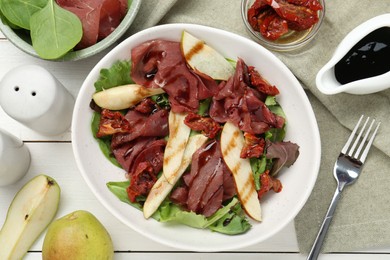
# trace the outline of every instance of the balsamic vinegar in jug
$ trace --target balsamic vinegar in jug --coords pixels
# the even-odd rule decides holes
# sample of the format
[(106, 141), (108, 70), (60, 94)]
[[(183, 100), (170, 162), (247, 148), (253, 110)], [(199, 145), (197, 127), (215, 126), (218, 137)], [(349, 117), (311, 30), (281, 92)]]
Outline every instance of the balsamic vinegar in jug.
[(390, 27), (382, 27), (375, 30), (360, 40), (335, 66), (335, 74), (336, 80), (342, 84), (346, 84), (350, 82), (380, 75), (390, 71)]

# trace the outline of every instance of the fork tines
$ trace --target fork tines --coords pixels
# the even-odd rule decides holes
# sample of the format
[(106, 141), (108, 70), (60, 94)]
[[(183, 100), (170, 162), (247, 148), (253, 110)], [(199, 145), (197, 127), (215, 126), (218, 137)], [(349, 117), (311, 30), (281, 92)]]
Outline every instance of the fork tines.
[[(341, 152), (342, 153), (358, 160), (364, 163), (370, 148), (373, 142), (378, 129), (380, 125), (380, 122), (378, 122), (373, 133), (371, 135), (367, 142), (367, 139), (371, 132), (371, 130), (375, 123), (375, 119), (372, 119), (370, 124), (368, 128), (364, 134), (364, 132), (370, 120), (368, 116), (355, 139), (355, 136), (364, 117), (364, 115), (362, 115), (359, 120), (352, 132), (347, 142), (343, 148)], [(351, 147), (350, 145), (353, 141), (353, 145)], [(364, 147), (362, 154), (361, 152)], [(356, 145), (358, 147), (356, 150)], [(360, 141), (360, 146), (359, 144)], [(360, 159), (359, 157), (360, 154)]]

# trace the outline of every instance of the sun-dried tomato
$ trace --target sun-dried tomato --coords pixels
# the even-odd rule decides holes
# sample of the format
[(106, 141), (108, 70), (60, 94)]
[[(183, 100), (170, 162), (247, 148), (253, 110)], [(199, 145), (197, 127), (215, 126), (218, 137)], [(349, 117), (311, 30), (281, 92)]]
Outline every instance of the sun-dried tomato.
[(277, 87), (275, 86), (270, 85), (260, 74), (253, 66), (249, 66), (248, 69), (249, 74), (250, 78), (250, 82), (251, 86), (255, 88), (259, 91), (267, 95), (269, 95), (274, 96), (279, 94), (279, 91)]
[(157, 179), (156, 175), (154, 173), (153, 166), (148, 162), (141, 162), (137, 167), (134, 173), (130, 175), (130, 184), (127, 189), (127, 193), (130, 201), (132, 202), (136, 202), (136, 198), (141, 195), (147, 195), (150, 191)]
[(261, 174), (260, 177), (260, 189), (258, 192), (258, 196), (259, 200), (269, 191), (272, 189), (273, 191), (277, 193), (281, 191), (282, 189), (282, 185), (280, 181), (280, 180), (269, 175), (269, 171), (268, 170)]
[(324, 9), (318, 0), (256, 0), (248, 10), (247, 15), (248, 22), (255, 31), (259, 31), (264, 37), (270, 40), (275, 40), (288, 33), (289, 29), (298, 31), (305, 30), (310, 28), (319, 21), (318, 11)]
[(247, 15), (249, 24), (251, 25), (254, 30), (259, 30), (258, 16), (266, 9), (270, 9), (268, 5), (268, 4), (267, 0), (258, 0), (253, 3), (253, 4), (248, 10), (248, 11)]
[(148, 98), (144, 99), (133, 109), (141, 113), (145, 114), (149, 114), (158, 109), (157, 105), (152, 99)]
[(127, 133), (129, 132), (131, 127), (129, 123), (120, 112), (116, 111), (111, 111), (107, 109), (103, 109), (101, 115), (98, 132), (97, 131), (96, 137), (100, 138), (101, 137), (114, 134), (117, 133)]
[(289, 27), (293, 26), (295, 30), (304, 30), (308, 29), (318, 22), (319, 18), (317, 12), (312, 10), (308, 7), (291, 4), (285, 0), (272, 0), (271, 5), (279, 16), (289, 22)]
[(195, 131), (199, 131), (206, 136), (212, 139), (216, 137), (217, 135), (221, 130), (221, 126), (215, 121), (212, 118), (208, 117), (204, 117), (194, 113), (189, 113), (185, 118), (184, 123), (193, 130)]
[(265, 140), (254, 135), (249, 133), (244, 133), (245, 140), (245, 144), (241, 151), (240, 156), (242, 158), (257, 158), (263, 155), (265, 144)]
[(266, 13), (258, 20), (260, 32), (264, 37), (271, 40), (275, 40), (279, 38), (288, 32), (288, 25), (287, 21), (281, 18), (276, 12), (271, 9)]
[(286, 0), (290, 3), (296, 5), (308, 7), (310, 9), (314, 11), (318, 11), (323, 9), (322, 5), (321, 4), (318, 0)]

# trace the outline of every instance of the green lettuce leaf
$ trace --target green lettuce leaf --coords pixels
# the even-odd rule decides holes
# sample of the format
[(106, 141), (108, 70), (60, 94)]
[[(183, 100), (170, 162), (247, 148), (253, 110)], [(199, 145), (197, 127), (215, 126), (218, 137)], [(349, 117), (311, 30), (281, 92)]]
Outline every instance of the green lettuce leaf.
[[(180, 207), (167, 200), (165, 200), (156, 212), (151, 216), (156, 220), (162, 222), (169, 222), (180, 223), (192, 227), (202, 229), (208, 228), (217, 232), (231, 235), (240, 234), (246, 232), (251, 226), (246, 219), (240, 204), (237, 198), (233, 198), (228, 204), (220, 209), (211, 216), (207, 218), (202, 215), (182, 210)], [(112, 193), (121, 201), (130, 205), (142, 211), (142, 205), (145, 198), (141, 198), (137, 203), (133, 203), (129, 200), (126, 189), (130, 184), (129, 180), (122, 182), (111, 182), (107, 183), (107, 186)]]
[(245, 217), (245, 214), (240, 204), (236, 203), (223, 217), (220, 218), (214, 223), (208, 227), (210, 230), (221, 233), (229, 235), (233, 235), (240, 234), (247, 232), (251, 227), (251, 225), (247, 220)]
[[(285, 129), (286, 127), (286, 121), (282, 128), (273, 128), (266, 132), (265, 135), (265, 139), (267, 139), (271, 141), (272, 142), (283, 141), (285, 137), (286, 133)], [(276, 97), (274, 96), (267, 96), (267, 97), (265, 101), (266, 106), (270, 109), (270, 111), (277, 115), (282, 117), (286, 120), (286, 116), (282, 108), (278, 102), (276, 101)]]
[(120, 60), (116, 62), (109, 68), (105, 68), (101, 69), (99, 79), (95, 82), (94, 87), (95, 85), (96, 92), (102, 91), (103, 89), (107, 89), (118, 86), (129, 84), (133, 84), (135, 82), (131, 79), (130, 75), (131, 69), (131, 62), (128, 60)]

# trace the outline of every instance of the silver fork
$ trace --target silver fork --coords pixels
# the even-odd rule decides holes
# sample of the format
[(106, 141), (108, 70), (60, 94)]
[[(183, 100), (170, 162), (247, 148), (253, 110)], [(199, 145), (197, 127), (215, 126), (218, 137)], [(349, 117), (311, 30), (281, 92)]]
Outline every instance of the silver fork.
[[(364, 116), (362, 115), (346, 143), (342, 149), (340, 154), (338, 157), (333, 170), (333, 174), (337, 182), (337, 187), (325, 217), (309, 254), (307, 260), (312, 260), (317, 259), (324, 239), (329, 227), (342, 191), (346, 185), (353, 184), (359, 176), (366, 158), (374, 139), (380, 125), (380, 121), (377, 125), (369, 140), (367, 141), (369, 135), (375, 122), (375, 119), (372, 120), (368, 129), (363, 136), (364, 131), (369, 122), (369, 116), (366, 120), (356, 138), (355, 136), (362, 121)], [(354, 137), (355, 141), (353, 143)]]

